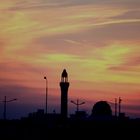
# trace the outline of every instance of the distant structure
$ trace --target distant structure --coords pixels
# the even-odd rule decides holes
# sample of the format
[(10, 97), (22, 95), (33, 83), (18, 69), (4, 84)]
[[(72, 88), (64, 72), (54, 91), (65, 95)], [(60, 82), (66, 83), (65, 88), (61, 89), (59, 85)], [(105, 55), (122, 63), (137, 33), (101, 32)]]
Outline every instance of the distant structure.
[(97, 102), (93, 107), (92, 112), (92, 117), (99, 118), (107, 118), (112, 116), (112, 111), (110, 105), (105, 101), (101, 101)]
[(119, 117), (121, 114), (121, 104), (122, 100), (119, 96), (119, 104), (118, 102), (119, 106)]
[(117, 117), (117, 98), (115, 98), (115, 117)]
[(61, 76), (60, 89), (61, 87), (61, 116), (64, 120), (65, 119), (67, 118), (68, 110), (68, 87), (69, 89), (68, 75), (66, 71), (66, 69), (64, 69)]
[(118, 103), (117, 102), (117, 98), (115, 98), (115, 117), (120, 117), (118, 118), (122, 117), (121, 118), (125, 116), (125, 115), (126, 114), (121, 112), (121, 106), (122, 100), (119, 96)]
[(76, 120), (86, 120), (88, 118), (88, 114), (84, 111), (75, 111), (75, 114), (71, 114), (70, 117), (71, 119)]
[(71, 101), (71, 104), (72, 102), (75, 106), (76, 104), (76, 111), (79, 112), (79, 106), (85, 104), (85, 102), (79, 102), (78, 98), (75, 103), (75, 101)]

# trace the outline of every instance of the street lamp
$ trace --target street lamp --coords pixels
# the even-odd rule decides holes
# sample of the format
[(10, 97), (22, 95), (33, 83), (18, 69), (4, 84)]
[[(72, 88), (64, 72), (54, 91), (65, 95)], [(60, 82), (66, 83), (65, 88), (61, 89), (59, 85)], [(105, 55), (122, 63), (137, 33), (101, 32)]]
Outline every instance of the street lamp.
[(47, 105), (48, 107), (47, 103), (48, 93), (48, 81), (46, 75), (44, 78), (46, 81), (46, 115), (47, 113)]
[(6, 115), (7, 103), (18, 100), (15, 98), (16, 99), (7, 100), (6, 95), (4, 98), (4, 102), (3, 100), (4, 104), (4, 108), (3, 117), (5, 121), (6, 119)]
[(122, 100), (120, 96), (119, 99), (119, 117), (121, 113), (121, 104)]
[(72, 101), (70, 102), (73, 103), (75, 106), (76, 104), (76, 108), (78, 109), (76, 109), (78, 113), (79, 109), (79, 106), (85, 104), (85, 102), (79, 102), (78, 98), (76, 102)]

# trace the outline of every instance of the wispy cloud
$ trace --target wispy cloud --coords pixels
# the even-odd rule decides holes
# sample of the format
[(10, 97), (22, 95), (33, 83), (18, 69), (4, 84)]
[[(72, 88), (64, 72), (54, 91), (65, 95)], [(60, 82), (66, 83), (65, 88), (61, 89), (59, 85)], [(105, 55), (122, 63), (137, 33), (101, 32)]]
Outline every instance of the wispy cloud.
[[(130, 8), (130, 7), (134, 9), (135, 8), (137, 7), (138, 10), (140, 3), (138, 0), (133, 0), (133, 2), (130, 0), (120, 0), (116, 2), (111, 0), (103, 0), (105, 1), (99, 0), (70, 0), (72, 1), (66, 0), (46, 0), (48, 1), (44, 0), (31, 0), (29, 1), (25, 0), (21, 0), (19, 1), (15, 0), (12, 2), (11, 2), (8, 0), (6, 0), (1, 7), (6, 8), (6, 7), (10, 9), (11, 10), (29, 10), (33, 9), (35, 10), (39, 9), (37, 10), (48, 8), (53, 8), (58, 7), (62, 8), (63, 7), (69, 7), (85, 5), (91, 5), (91, 4), (96, 6), (100, 5), (101, 6), (110, 5), (108, 6), (121, 7), (125, 7)], [(8, 5), (8, 2), (10, 6), (6, 6), (7, 3)]]

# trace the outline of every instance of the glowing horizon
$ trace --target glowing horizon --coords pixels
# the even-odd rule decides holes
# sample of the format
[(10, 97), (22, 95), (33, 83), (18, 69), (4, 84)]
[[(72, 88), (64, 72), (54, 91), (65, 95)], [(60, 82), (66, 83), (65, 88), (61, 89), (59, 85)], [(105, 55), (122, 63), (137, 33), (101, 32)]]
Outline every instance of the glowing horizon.
[[(94, 103), (100, 100), (106, 100), (109, 102), (114, 102), (114, 98), (122, 97), (123, 101), (122, 103), (124, 106), (123, 110), (129, 117), (140, 117), (140, 56), (140, 25), (139, 27), (140, 21), (139, 8), (140, 4), (139, 0), (120, 0), (116, 2), (112, 0), (90, 0), (48, 0), (44, 1), (40, 0), (2, 0), (0, 7), (0, 73), (0, 99), (2, 100), (5, 95), (9, 97), (17, 97), (21, 101), (16, 103), (22, 107), (19, 109), (28, 112), (25, 107), (29, 106), (34, 106), (38, 108), (43, 108), (45, 99), (44, 89), (45, 83), (43, 78), (46, 74), (49, 82), (49, 109), (51, 113), (52, 109), (60, 104), (60, 90), (59, 85), (61, 73), (65, 67), (68, 70), (70, 86), (69, 93), (69, 99), (76, 99), (78, 98), (87, 102), (82, 108), (90, 112)], [(71, 111), (74, 107), (70, 104), (69, 105)], [(61, 109), (57, 107), (57, 112)], [(32, 111), (33, 107), (29, 110)]]

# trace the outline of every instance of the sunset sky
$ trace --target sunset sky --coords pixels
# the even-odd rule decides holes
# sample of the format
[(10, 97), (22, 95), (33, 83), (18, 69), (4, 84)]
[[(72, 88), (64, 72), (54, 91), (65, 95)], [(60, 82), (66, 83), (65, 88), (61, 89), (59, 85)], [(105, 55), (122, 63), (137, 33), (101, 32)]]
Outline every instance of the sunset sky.
[(6, 95), (8, 99), (17, 98), (19, 99), (15, 102), (7, 103), (7, 117), (12, 118), (17, 118), (23, 116), (27, 116), (27, 113), (36, 111), (39, 108), (45, 108), (45, 83), (44, 76), (47, 76), (48, 82), (48, 109), (50, 113), (55, 109), (58, 114), (60, 111), (60, 89), (59, 85), (61, 73), (65, 67), (69, 75), (70, 89), (69, 87), (69, 113), (74, 113), (75, 109), (74, 105), (70, 103), (70, 100), (74, 100), (79, 99), (87, 103), (79, 109), (87, 111), (90, 115), (92, 107), (97, 101), (104, 100), (108, 101), (114, 112), (114, 99), (121, 97), (122, 99), (122, 111), (126, 113), (127, 116), (134, 117), (140, 117), (140, 8), (140, 0), (58, 0), (0, 0), (0, 102), (0, 118), (3, 118), (3, 100)]

